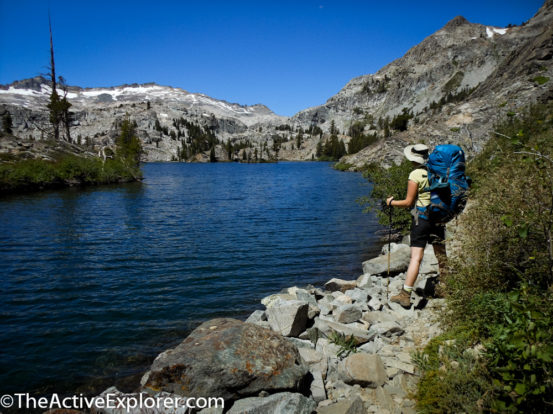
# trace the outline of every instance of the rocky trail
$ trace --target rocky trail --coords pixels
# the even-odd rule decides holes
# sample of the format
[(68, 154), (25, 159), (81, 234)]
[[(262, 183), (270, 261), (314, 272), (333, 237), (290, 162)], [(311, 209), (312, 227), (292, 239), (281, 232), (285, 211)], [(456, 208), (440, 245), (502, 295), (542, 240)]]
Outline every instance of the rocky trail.
[[(405, 244), (391, 244), (391, 275), (387, 276), (387, 245), (381, 255), (363, 263), (364, 274), (356, 280), (331, 279), (321, 288), (309, 287), (305, 288), (291, 287), (261, 300), (266, 309), (254, 311), (245, 322), (227, 318), (214, 319), (201, 324), (179, 345), (160, 354), (142, 379), (140, 389), (135, 394), (124, 394), (112, 386), (96, 398), (104, 398), (109, 394), (125, 399), (137, 398), (142, 394), (163, 400), (177, 396), (188, 398), (221, 397), (225, 399), (225, 408), (207, 408), (200, 411), (185, 407), (168, 409), (134, 409), (135, 413), (184, 413), (188, 412), (215, 413), (306, 413), (335, 414), (388, 413), (415, 413), (415, 401), (411, 398), (418, 379), (417, 367), (412, 359), (414, 353), (440, 332), (438, 321), (445, 301), (433, 297), (438, 277), (437, 260), (431, 248), (427, 248), (412, 298), (412, 308), (406, 309), (388, 299), (402, 287), (409, 260), (409, 247)], [(124, 408), (95, 410), (91, 412), (113, 414), (126, 412)]]

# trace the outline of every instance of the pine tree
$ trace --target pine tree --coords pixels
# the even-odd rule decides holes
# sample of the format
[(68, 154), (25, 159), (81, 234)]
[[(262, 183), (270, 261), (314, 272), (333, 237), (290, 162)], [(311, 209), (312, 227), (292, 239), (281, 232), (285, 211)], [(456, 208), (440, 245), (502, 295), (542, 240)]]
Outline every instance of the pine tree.
[(3, 117), (3, 129), (6, 134), (12, 134), (13, 130), (12, 131), (13, 125), (12, 118), (10, 112), (6, 112)]
[(212, 163), (217, 161), (215, 153), (215, 147), (212, 147), (210, 151), (210, 162), (212, 162)]
[(335, 121), (333, 119), (331, 122), (330, 130), (330, 134), (333, 135), (337, 134), (337, 130), (335, 125)]
[(68, 102), (67, 97), (68, 91), (66, 83), (64, 78), (60, 76), (59, 78), (59, 83), (64, 93), (63, 99), (62, 97), (59, 102), (59, 107), (58, 109), (60, 117), (60, 121), (63, 125), (65, 130), (65, 137), (68, 142), (71, 142), (70, 126), (72, 119), (72, 113), (68, 110), (72, 105)]
[(226, 147), (227, 153), (227, 157), (228, 155), (229, 160), (232, 160), (232, 144), (230, 140), (230, 138), (227, 142)]
[(117, 150), (117, 155), (125, 162), (127, 162), (134, 166), (139, 166), (140, 158), (142, 151), (141, 143), (136, 134), (136, 123), (131, 122), (128, 116), (123, 121), (121, 125), (121, 132), (119, 136), (116, 140)]
[(47, 106), (49, 110), (49, 117), (53, 130), (54, 139), (57, 140), (59, 139), (59, 125), (61, 121), (62, 117), (61, 112), (60, 98), (57, 92), (56, 87), (55, 63), (54, 56), (53, 40), (50, 15), (49, 18), (49, 23), (50, 45), (50, 54), (51, 86), (52, 90), (49, 103)]

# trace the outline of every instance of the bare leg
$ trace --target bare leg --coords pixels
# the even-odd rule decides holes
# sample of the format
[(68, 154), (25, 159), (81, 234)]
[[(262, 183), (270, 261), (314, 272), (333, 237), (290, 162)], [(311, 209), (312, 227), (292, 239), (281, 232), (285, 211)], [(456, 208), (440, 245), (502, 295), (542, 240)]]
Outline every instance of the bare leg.
[(409, 286), (413, 286), (417, 278), (421, 261), (422, 261), (424, 253), (424, 248), (418, 247), (411, 247), (411, 257), (409, 266), (407, 272), (405, 283), (405, 285)]

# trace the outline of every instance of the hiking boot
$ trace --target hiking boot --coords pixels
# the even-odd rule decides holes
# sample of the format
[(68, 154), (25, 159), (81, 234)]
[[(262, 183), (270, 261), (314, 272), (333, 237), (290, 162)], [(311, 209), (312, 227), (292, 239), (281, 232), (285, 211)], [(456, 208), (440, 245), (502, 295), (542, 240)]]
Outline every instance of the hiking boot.
[(402, 288), (400, 292), (397, 296), (392, 296), (390, 299), (391, 302), (399, 303), (402, 307), (407, 308), (411, 306), (410, 298), (411, 296), (410, 292), (408, 292), (403, 289)]

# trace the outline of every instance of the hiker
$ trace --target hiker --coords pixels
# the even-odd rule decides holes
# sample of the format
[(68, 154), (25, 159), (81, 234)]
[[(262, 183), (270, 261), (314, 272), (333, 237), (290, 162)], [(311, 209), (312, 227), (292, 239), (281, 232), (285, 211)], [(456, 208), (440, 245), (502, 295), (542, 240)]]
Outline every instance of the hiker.
[(407, 208), (413, 208), (413, 217), (410, 236), (411, 256), (403, 288), (398, 295), (392, 296), (390, 300), (397, 303), (406, 308), (410, 307), (410, 297), (416, 280), (427, 243), (431, 243), (438, 260), (440, 274), (443, 278), (447, 259), (445, 243), (445, 225), (437, 224), (418, 216), (417, 207), (424, 208), (430, 205), (431, 193), (423, 190), (428, 187), (428, 173), (425, 165), (428, 159), (429, 149), (425, 144), (408, 145), (404, 150), (405, 157), (412, 162), (415, 168), (409, 175), (406, 198), (402, 200), (394, 200), (393, 196), (387, 197), (386, 204), (389, 206)]

